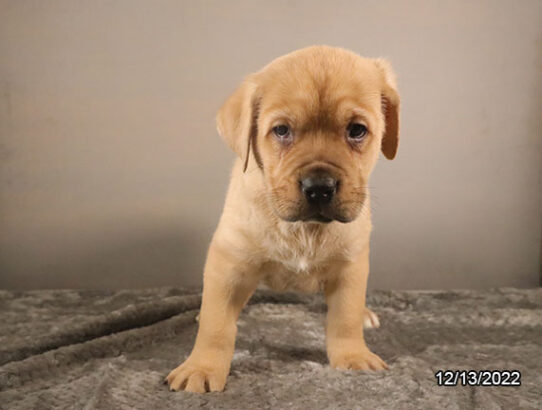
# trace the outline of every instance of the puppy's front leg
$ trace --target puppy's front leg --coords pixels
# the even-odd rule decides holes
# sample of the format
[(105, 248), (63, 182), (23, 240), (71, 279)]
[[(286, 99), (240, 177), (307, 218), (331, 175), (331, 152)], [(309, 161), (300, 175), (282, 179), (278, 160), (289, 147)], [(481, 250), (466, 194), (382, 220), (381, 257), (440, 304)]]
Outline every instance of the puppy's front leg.
[(341, 369), (368, 370), (380, 370), (388, 367), (385, 362), (369, 350), (365, 343), (363, 333), (363, 325), (365, 306), (366, 287), (369, 269), (368, 248), (359, 255), (356, 261), (348, 263), (341, 269), (333, 279), (326, 283), (325, 290), (326, 301), (328, 305), (328, 309), (326, 329), (327, 352), (331, 367)]
[(198, 332), (193, 350), (185, 362), (172, 371), (166, 378), (171, 390), (184, 390), (192, 392), (223, 391), (229, 373), (231, 361), (233, 355), (237, 328), (236, 322), (240, 312), (256, 288), (258, 280), (256, 273), (247, 272), (247, 267), (227, 252), (225, 248), (213, 243), (210, 247), (204, 272), (204, 285)]

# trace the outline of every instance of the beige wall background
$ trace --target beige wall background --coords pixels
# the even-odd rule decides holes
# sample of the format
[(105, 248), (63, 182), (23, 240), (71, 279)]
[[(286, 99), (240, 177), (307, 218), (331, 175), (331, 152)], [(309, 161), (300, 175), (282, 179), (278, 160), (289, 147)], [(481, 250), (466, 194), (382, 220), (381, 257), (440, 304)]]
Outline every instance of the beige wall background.
[(388, 56), (398, 73), (402, 100), (402, 143), (396, 161), (381, 160), (371, 182), (374, 201), (374, 225), (370, 286), (378, 288), (481, 288), (499, 286), (538, 286), (540, 274), (542, 211), (542, 1), (499, 1), (359, 1), (353, 0), (321, 1), (2, 1), (0, 8), (0, 288), (123, 288), (170, 285), (199, 285), (206, 249), (219, 216), (234, 155), (218, 138), (213, 120), (218, 107), (244, 76), (286, 52), (316, 43), (341, 46), (368, 56)]

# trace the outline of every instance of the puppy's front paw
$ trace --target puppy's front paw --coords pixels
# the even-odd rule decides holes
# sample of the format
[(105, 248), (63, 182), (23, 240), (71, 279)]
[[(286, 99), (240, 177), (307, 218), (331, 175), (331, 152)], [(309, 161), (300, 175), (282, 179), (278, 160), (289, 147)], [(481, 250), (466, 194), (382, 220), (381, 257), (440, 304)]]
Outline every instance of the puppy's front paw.
[(215, 392), (223, 391), (225, 386), (227, 377), (229, 370), (228, 366), (219, 365), (207, 366), (193, 362), (189, 358), (185, 362), (169, 373), (165, 380), (169, 384), (170, 390), (175, 391), (184, 390), (188, 392), (203, 393), (208, 391)]
[(344, 370), (376, 370), (374, 371), (388, 369), (387, 364), (377, 355), (366, 349), (354, 352), (342, 352), (331, 357), (330, 358), (330, 364), (332, 368)]

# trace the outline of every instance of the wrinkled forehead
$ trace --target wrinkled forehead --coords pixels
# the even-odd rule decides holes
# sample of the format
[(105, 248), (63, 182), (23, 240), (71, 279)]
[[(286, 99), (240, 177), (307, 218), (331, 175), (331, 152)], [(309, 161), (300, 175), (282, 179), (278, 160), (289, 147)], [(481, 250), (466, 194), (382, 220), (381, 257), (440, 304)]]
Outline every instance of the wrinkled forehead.
[(260, 80), (261, 97), (260, 104), (260, 115), (270, 123), (287, 121), (298, 127), (313, 126), (319, 127), (326, 126), (339, 126), (355, 117), (366, 118), (366, 122), (375, 121), (368, 118), (377, 116), (380, 111), (381, 97), (381, 88), (380, 79), (376, 70), (362, 65), (328, 66), (324, 64), (315, 67), (299, 64), (291, 66), (282, 67), (262, 73)]

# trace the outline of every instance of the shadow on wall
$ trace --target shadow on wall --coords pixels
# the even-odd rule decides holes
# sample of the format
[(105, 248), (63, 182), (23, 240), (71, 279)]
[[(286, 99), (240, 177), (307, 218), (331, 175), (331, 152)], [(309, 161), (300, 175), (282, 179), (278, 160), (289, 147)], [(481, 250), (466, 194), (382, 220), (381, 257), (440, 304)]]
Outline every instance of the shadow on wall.
[[(532, 130), (533, 141), (533, 145), (538, 154), (539, 161), (538, 170), (539, 178), (542, 178), (542, 139), (538, 131), (542, 129), (542, 108), (542, 95), (537, 92), (533, 92), (533, 104), (531, 105), (529, 130)], [(536, 49), (537, 51), (535, 59), (535, 64), (542, 70), (542, 33), (536, 40)], [(539, 263), (539, 286), (542, 286), (542, 217), (541, 218), (539, 242), (540, 246)], [(539, 76), (538, 81), (539, 87), (536, 89), (542, 89), (542, 78)], [(542, 187), (539, 186), (539, 195), (542, 196)], [(542, 216), (542, 208), (540, 212)]]
[[(212, 230), (205, 230), (181, 229), (177, 227), (144, 234), (134, 229), (138, 234), (125, 234), (121, 238), (109, 239), (93, 246), (85, 244), (80, 251), (63, 252), (62, 257), (51, 258), (48, 254), (39, 259), (32, 255), (20, 255), (16, 258), (0, 258), (10, 261), (9, 266), (2, 262), (0, 268), (3, 273), (0, 280), (0, 288), (18, 288), (22, 282), (25, 289), (62, 288), (109, 289), (121, 289), (168, 286), (198, 287), (202, 286), (202, 275), (206, 252), (212, 236)], [(26, 271), (30, 275), (28, 280), (21, 281)]]

